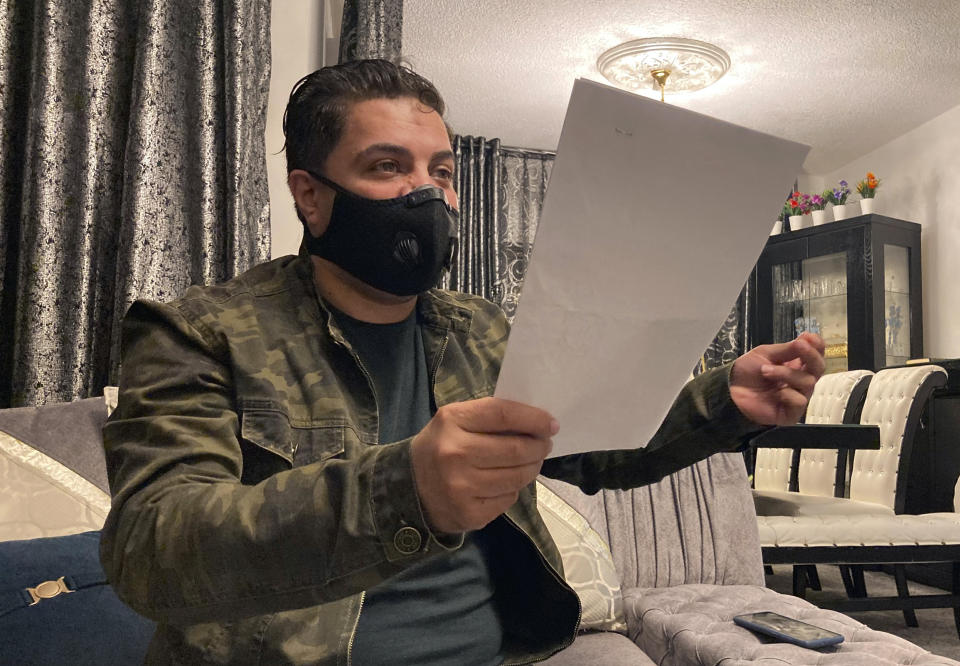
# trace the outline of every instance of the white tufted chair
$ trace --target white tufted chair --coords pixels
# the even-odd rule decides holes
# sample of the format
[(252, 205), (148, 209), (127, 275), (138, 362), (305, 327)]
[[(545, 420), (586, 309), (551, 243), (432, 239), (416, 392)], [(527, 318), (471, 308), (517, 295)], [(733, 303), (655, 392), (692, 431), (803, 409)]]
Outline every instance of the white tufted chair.
[(902, 513), (905, 496), (906, 476), (904, 470), (909, 457), (913, 436), (919, 426), (920, 416), (931, 392), (946, 382), (946, 372), (935, 364), (909, 367), (887, 369), (877, 372), (870, 382), (860, 419), (860, 425), (879, 425), (881, 442), (880, 451), (856, 451), (849, 483), (849, 498), (793, 493), (771, 492), (755, 494), (758, 515), (768, 516), (869, 515)]
[[(832, 424), (857, 423), (866, 388), (873, 374), (870, 370), (855, 370), (825, 375), (817, 382), (806, 412), (805, 424)], [(799, 493), (834, 497), (838, 453), (823, 449), (807, 449), (800, 452), (798, 473)], [(789, 491), (793, 449), (785, 448), (759, 448), (756, 453), (754, 473), (754, 488), (759, 494), (769, 491), (780, 492)]]
[[(918, 547), (942, 544), (951, 546), (945, 553), (937, 552), (924, 556), (936, 558), (928, 561), (960, 561), (960, 553), (955, 553), (957, 536), (944, 527), (960, 528), (955, 514), (931, 524), (926, 516), (898, 516), (903, 512), (908, 462), (912, 452), (912, 442), (920, 423), (921, 414), (932, 392), (946, 383), (946, 372), (937, 365), (882, 369), (871, 380), (860, 419), (861, 425), (879, 426), (881, 445), (878, 451), (856, 451), (849, 487), (850, 498), (812, 496), (799, 493), (768, 493), (762, 500), (755, 496), (759, 514), (758, 521), (766, 564), (794, 563), (794, 592), (802, 596), (805, 583), (800, 574), (812, 565), (831, 563), (854, 566), (840, 568), (850, 597), (866, 597), (862, 570), (858, 565), (868, 563), (892, 563), (900, 598), (908, 598), (904, 562), (921, 561), (915, 553)], [(917, 627), (917, 619), (911, 607), (902, 606), (908, 625)], [(960, 631), (960, 606), (954, 606), (957, 624)], [(869, 553), (860, 549), (881, 547)]]

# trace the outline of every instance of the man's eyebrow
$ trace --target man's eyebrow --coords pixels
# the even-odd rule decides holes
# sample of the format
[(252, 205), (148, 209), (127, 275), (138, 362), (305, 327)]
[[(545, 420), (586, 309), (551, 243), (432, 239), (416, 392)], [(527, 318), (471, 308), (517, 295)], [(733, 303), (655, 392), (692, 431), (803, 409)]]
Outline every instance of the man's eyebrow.
[[(400, 158), (408, 158), (412, 157), (412, 153), (406, 148), (400, 145), (388, 143), (377, 143), (369, 146), (364, 149), (358, 154), (356, 159), (359, 161), (369, 158), (375, 155), (381, 155), (385, 154)], [(436, 151), (431, 157), (431, 162), (455, 159), (454, 153), (450, 150)]]
[(357, 160), (362, 160), (377, 154), (386, 154), (398, 157), (408, 158), (413, 154), (406, 148), (397, 144), (385, 143), (377, 143), (367, 147), (357, 155)]

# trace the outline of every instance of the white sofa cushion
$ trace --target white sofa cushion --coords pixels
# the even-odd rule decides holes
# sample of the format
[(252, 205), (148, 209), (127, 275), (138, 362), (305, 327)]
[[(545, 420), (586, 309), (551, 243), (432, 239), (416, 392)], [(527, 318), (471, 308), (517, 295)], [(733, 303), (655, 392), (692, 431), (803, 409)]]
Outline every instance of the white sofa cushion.
[(894, 515), (893, 509), (885, 505), (842, 498), (838, 498), (779, 491), (754, 491), (754, 499), (756, 511), (759, 516), (799, 516), (822, 515)]
[(758, 528), (762, 547), (875, 546), (960, 545), (960, 513), (934, 513), (921, 515), (858, 516), (758, 516)]

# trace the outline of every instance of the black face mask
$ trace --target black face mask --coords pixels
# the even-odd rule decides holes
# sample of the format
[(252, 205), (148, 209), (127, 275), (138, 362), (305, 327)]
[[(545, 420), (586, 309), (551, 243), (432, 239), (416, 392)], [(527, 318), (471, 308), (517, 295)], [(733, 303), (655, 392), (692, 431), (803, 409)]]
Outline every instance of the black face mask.
[(458, 212), (446, 203), (443, 189), (428, 185), (420, 186), (404, 196), (388, 199), (369, 199), (352, 193), (320, 174), (306, 170), (315, 178), (336, 191), (329, 224), (322, 237), (314, 237), (305, 223), (305, 245), (310, 254), (329, 260), (361, 281), (380, 290), (400, 296), (415, 295), (437, 285), (444, 271), (449, 270), (456, 245), (458, 231)]

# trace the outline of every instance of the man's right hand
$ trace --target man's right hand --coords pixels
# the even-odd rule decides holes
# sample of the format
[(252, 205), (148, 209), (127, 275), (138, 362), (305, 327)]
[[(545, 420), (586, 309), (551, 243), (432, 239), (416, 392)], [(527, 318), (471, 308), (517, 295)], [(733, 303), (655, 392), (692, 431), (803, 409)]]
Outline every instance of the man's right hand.
[(485, 398), (442, 406), (421, 432), (412, 439), (411, 454), (416, 483), (421, 505), (431, 529), (444, 533), (457, 533), (481, 528), (503, 513), (517, 500), (520, 490), (536, 479), (543, 461), (552, 449), (552, 436), (559, 430), (556, 422), (546, 411), (525, 404), (496, 398)]

